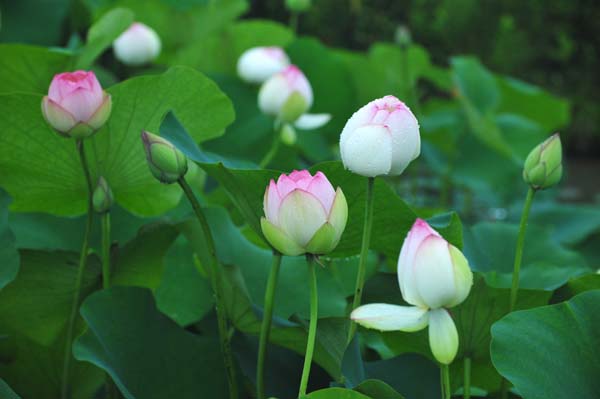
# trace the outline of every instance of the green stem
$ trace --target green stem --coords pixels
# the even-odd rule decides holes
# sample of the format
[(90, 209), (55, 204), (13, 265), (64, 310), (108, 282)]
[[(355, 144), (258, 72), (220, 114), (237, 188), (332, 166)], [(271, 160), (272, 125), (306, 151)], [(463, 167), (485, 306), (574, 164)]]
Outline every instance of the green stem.
[(530, 210), (535, 192), (535, 189), (529, 188), (525, 202), (521, 218), (514, 262), (514, 263), (510, 301), (509, 313), (513, 311), (517, 300), (519, 283), (519, 275), (523, 252), (526, 229)]
[(306, 395), (306, 393), (311, 366), (315, 343), (317, 327), (318, 311), (318, 304), (317, 283), (315, 267), (315, 263), (313, 255), (307, 255), (307, 262), (309, 271), (310, 297), (310, 318), (309, 329), (306, 352), (304, 362), (298, 397), (301, 398)]
[(443, 398), (446, 399), (451, 399), (451, 388), (450, 384), (449, 367), (448, 365), (444, 364), (440, 365), (443, 383)]
[(466, 399), (470, 399), (471, 395), (470, 394), (470, 389), (471, 367), (471, 358), (467, 356), (464, 359), (464, 371), (463, 392), (463, 398)]
[(228, 333), (226, 309), (223, 301), (222, 286), (222, 281), (216, 249), (210, 227), (200, 206), (200, 205), (191, 188), (183, 176), (178, 181), (178, 182), (188, 199), (201, 226), (206, 243), (207, 248), (211, 259), (209, 263), (211, 284), (213, 289), (221, 348), (227, 375), (229, 390), (229, 395), (231, 399), (238, 399), (238, 389), (231, 347), (230, 337)]
[(77, 140), (76, 145), (86, 182), (87, 190), (87, 215), (79, 261), (72, 302), (71, 312), (69, 317), (67, 326), (62, 376), (61, 389), (61, 399), (68, 399), (70, 396), (70, 376), (71, 348), (75, 324), (77, 317), (79, 306), (82, 282), (86, 264), (89, 241), (92, 226), (93, 216), (93, 206), (92, 201), (93, 189), (92, 182), (85, 154), (84, 143), (82, 140)]
[(275, 128), (275, 136), (269, 150), (261, 160), (259, 163), (260, 168), (266, 168), (272, 160), (273, 160), (279, 149), (281, 144), (281, 134), (279, 128)]
[(272, 264), (267, 283), (264, 304), (264, 312), (261, 327), (257, 367), (257, 395), (258, 399), (265, 399), (264, 373), (266, 354), (270, 331), (273, 311), (273, 304), (282, 255), (275, 251)]
[(102, 267), (103, 285), (103, 289), (106, 289), (110, 287), (110, 271), (111, 267), (110, 250), (110, 239), (111, 231), (110, 212), (107, 211), (101, 215), (102, 244)]
[[(355, 288), (352, 310), (356, 309), (361, 303), (362, 293), (364, 285), (366, 272), (366, 267), (370, 242), (373, 218), (373, 207), (374, 203), (373, 198), (374, 177), (369, 177), (367, 181), (367, 185), (364, 222), (363, 231), (362, 242), (360, 254), (359, 264)], [(355, 323), (351, 323), (350, 330), (347, 343), (349, 343), (353, 338), (357, 327)]]

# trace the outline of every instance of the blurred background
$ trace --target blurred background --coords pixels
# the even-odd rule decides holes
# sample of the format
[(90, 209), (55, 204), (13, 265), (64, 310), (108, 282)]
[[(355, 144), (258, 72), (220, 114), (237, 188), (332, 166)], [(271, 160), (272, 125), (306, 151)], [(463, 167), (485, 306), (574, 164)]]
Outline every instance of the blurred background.
[[(128, 7), (162, 35), (165, 49), (154, 69), (158, 72), (171, 65), (184, 64), (196, 67), (214, 79), (235, 102), (239, 120), (228, 130), (230, 136), (208, 144), (207, 149), (236, 158), (261, 158), (244, 152), (229, 141), (237, 131), (252, 129), (253, 135), (243, 145), (259, 147), (270, 141), (270, 125), (247, 120), (244, 110), (255, 95), (232, 79), (236, 57), (255, 38), (259, 43), (284, 45), (294, 61), (305, 69), (317, 96), (313, 111), (333, 113), (332, 123), (317, 132), (323, 137), (301, 136), (292, 156), (286, 151), (270, 166), (282, 169), (304, 162), (309, 164), (337, 157), (335, 143), (345, 120), (358, 107), (376, 97), (390, 92), (405, 100), (419, 117), (423, 128), (427, 166), (413, 166), (409, 172), (416, 178), (398, 188), (401, 194), (420, 193), (411, 202), (418, 205), (431, 205), (427, 192), (440, 199), (443, 206), (486, 209), (511, 205), (522, 194), (511, 189), (520, 172), (520, 162), (538, 140), (560, 130), (566, 154), (566, 176), (557, 197), (560, 201), (591, 203), (598, 202), (598, 189), (591, 177), (600, 175), (600, 83), (598, 53), (600, 49), (600, 3), (592, 0), (479, 1), (475, 0), (321, 0), (313, 1), (308, 11), (292, 16), (284, 1), (196, 0), (50, 0), (22, 1), (0, 0), (1, 21), (0, 42), (15, 42), (78, 49), (84, 42), (88, 26), (112, 6)], [(107, 85), (150, 70), (129, 70), (117, 64), (109, 51), (101, 58), (97, 72)], [(296, 29), (297, 37), (293, 40), (276, 27), (253, 29), (243, 23), (252, 19), (271, 20)], [(246, 43), (234, 42), (226, 34), (228, 21), (249, 34), (264, 29)], [(483, 175), (477, 165), (510, 159), (503, 181), (495, 169), (484, 165)], [(226, 11), (218, 14), (219, 22), (209, 21), (196, 11), (212, 6)], [(492, 153), (472, 157), (472, 137)], [(471, 198), (481, 188), (498, 192), (488, 198)], [(479, 115), (467, 116), (472, 105)], [(186, 31), (186, 22), (195, 29)]]

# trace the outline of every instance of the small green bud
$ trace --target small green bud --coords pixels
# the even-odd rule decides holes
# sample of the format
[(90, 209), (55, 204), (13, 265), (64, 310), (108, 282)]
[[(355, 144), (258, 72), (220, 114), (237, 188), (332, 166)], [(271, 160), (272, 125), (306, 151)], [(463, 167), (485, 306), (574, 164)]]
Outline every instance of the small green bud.
[(559, 134), (556, 133), (534, 148), (527, 157), (524, 164), (523, 175), (524, 181), (536, 190), (548, 188), (556, 184), (560, 181), (562, 174), (562, 147)]
[(109, 211), (114, 202), (114, 198), (113, 193), (110, 187), (104, 177), (100, 176), (97, 183), (96, 187), (93, 193), (92, 201), (94, 210), (98, 213), (104, 213)]
[(395, 33), (394, 37), (395, 41), (400, 47), (405, 48), (410, 46), (412, 42), (411, 32), (410, 31), (407, 26), (403, 25), (399, 25), (396, 30)]
[(284, 124), (281, 130), (280, 136), (283, 143), (289, 146), (293, 146), (297, 141), (297, 134), (293, 126), (289, 124)]
[(290, 123), (295, 121), (309, 109), (309, 105), (303, 95), (298, 91), (294, 91), (287, 99), (283, 105), (281, 111), (279, 117), (282, 122), (290, 122)]
[(170, 184), (175, 182), (180, 178), (184, 176), (188, 168), (187, 161), (187, 157), (169, 141), (161, 137), (142, 130), (141, 136), (149, 168), (154, 177), (163, 183)]
[(296, 12), (305, 12), (309, 10), (311, 6), (311, 0), (286, 0), (285, 5), (286, 3), (286, 7), (289, 11)]

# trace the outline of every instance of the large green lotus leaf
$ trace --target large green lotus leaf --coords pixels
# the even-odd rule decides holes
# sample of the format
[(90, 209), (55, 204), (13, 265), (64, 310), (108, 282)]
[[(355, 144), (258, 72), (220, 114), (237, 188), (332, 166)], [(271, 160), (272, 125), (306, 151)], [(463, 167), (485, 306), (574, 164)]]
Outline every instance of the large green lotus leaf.
[[(540, 201), (540, 203), (536, 202), (530, 211), (529, 222), (547, 229), (554, 240), (563, 245), (569, 245), (578, 244), (582, 242), (587, 238), (595, 233), (600, 232), (600, 208), (592, 205), (571, 205), (560, 203), (550, 202), (544, 203)], [(522, 204), (518, 204), (520, 206), (511, 208), (511, 221), (518, 223), (522, 208)]]
[(112, 266), (111, 285), (121, 285), (146, 287), (154, 290), (160, 285), (164, 270), (164, 258), (166, 253), (180, 233), (172, 226), (165, 224), (156, 223), (145, 226), (141, 229), (137, 237), (129, 242), (119, 249)]
[[(28, 45), (14, 44), (0, 44), (0, 84), (0, 93), (22, 92), (35, 93), (46, 93), (52, 79), (55, 74), (72, 69), (73, 60), (69, 52)], [(40, 104), (37, 104), (36, 112), (40, 113)], [(3, 127), (3, 136), (4, 132), (5, 127)]]
[(555, 291), (552, 302), (558, 302), (567, 300), (574, 296), (584, 292), (600, 289), (600, 274), (593, 272), (592, 273), (570, 279), (566, 284)]
[[(13, 388), (25, 398), (55, 399), (60, 396), (60, 385), (65, 343), (65, 329), (71, 309), (79, 255), (77, 253), (61, 251), (54, 252), (21, 250), (21, 265), (17, 278), (0, 292), (0, 330), (3, 336), (0, 342), (0, 373)], [(75, 387), (74, 398), (88, 399), (102, 382), (102, 375), (94, 368), (75, 362), (72, 375)], [(90, 255), (82, 284), (82, 298), (89, 294), (99, 281), (100, 268), (98, 258)], [(82, 330), (82, 325), (78, 323), (75, 334)]]
[(264, 20), (242, 20), (231, 24), (221, 30), (216, 31), (197, 40), (180, 50), (171, 61), (172, 64), (181, 64), (195, 67), (206, 73), (215, 74), (235, 75), (238, 58), (247, 49), (259, 46), (274, 46), (285, 47), (294, 39), (294, 33), (287, 27), (274, 21)]
[[(87, 153), (93, 179), (102, 174), (111, 186), (117, 202), (124, 208), (136, 214), (148, 215), (159, 214), (175, 206), (181, 197), (180, 188), (173, 186), (164, 186), (154, 179), (148, 170), (142, 145), (139, 136), (142, 129), (157, 132), (163, 118), (170, 110), (174, 111), (194, 140), (200, 142), (220, 135), (234, 117), (230, 101), (211, 81), (198, 72), (186, 67), (174, 67), (161, 75), (132, 78), (109, 89), (113, 102), (113, 110), (108, 123), (92, 138), (86, 141)], [(41, 97), (35, 95), (4, 95), (0, 102), (0, 125), (2, 129), (0, 152), (0, 183), (14, 198), (13, 209), (19, 211), (44, 212), (62, 215), (72, 215), (82, 213), (85, 209), (85, 185), (74, 142), (60, 137), (51, 131), (43, 119), (40, 110)]]
[(500, 77), (496, 76), (496, 80), (501, 92), (502, 97), (498, 110), (500, 112), (508, 112), (518, 114), (536, 122), (542, 126), (546, 134), (548, 134), (555, 130), (566, 126), (570, 119), (570, 105), (568, 100), (551, 94), (538, 87), (517, 79), (509, 77)]
[(164, 256), (165, 268), (160, 283), (154, 294), (159, 310), (181, 325), (186, 326), (200, 320), (213, 309), (214, 301), (212, 290), (208, 277), (200, 273), (195, 265), (193, 250), (184, 237), (179, 237)]
[(564, 398), (596, 398), (600, 392), (600, 358), (597, 353), (600, 346), (600, 289), (580, 294), (566, 302), (555, 305), (511, 313), (493, 325), (492, 330), (491, 354), (493, 362), (498, 371), (513, 384), (523, 399)]
[(367, 396), (359, 392), (347, 389), (341, 388), (328, 388), (312, 392), (305, 396), (300, 399), (368, 399), (372, 397)]
[[(17, 332), (42, 345), (47, 346), (54, 342), (66, 324), (71, 307), (79, 257), (77, 253), (61, 251), (51, 252), (23, 250), (21, 254), (21, 264), (17, 278), (0, 292), (0, 326), (8, 327), (13, 331)], [(100, 271), (99, 259), (92, 255), (88, 260), (88, 264), (83, 277), (82, 288), (82, 297), (88, 294), (97, 283)]]
[[(382, 179), (378, 179), (375, 184), (374, 193), (374, 216), (372, 236), (378, 238), (371, 241), (371, 249), (381, 252), (392, 258), (396, 258), (405, 237), (417, 216), (392, 190)], [(221, 164), (201, 164), (208, 174), (216, 179), (228, 192), (232, 201), (239, 209), (250, 226), (262, 237), (262, 232), (260, 228), (260, 219), (263, 215), (263, 196), (270, 179), (278, 177), (279, 173), (267, 170), (252, 170), (230, 169)], [(358, 254), (361, 247), (367, 179), (345, 170), (340, 162), (327, 162), (312, 166), (309, 170), (313, 173), (320, 171), (326, 175), (334, 187), (341, 187), (348, 202), (348, 223), (337, 248), (330, 256), (337, 257), (343, 257)]]
[[(584, 274), (590, 270), (587, 266), (585, 260), (577, 253), (564, 247), (552, 240), (547, 231), (535, 225), (530, 224), (527, 228), (520, 278), (520, 287), (534, 289), (553, 290), (564, 284), (572, 277)], [(485, 273), (486, 279), (491, 285), (501, 288), (509, 288), (512, 283), (512, 274), (514, 255), (518, 232), (518, 225), (506, 223), (497, 223), (483, 222), (475, 225), (465, 231), (465, 254), (473, 269)]]
[[(60, 397), (61, 387), (61, 374), (63, 365), (65, 345), (64, 334), (48, 345), (43, 345), (30, 339), (18, 332), (2, 327), (3, 338), (0, 342), (0, 374), (13, 390), (23, 398), (48, 399), (55, 399)], [(88, 399), (93, 397), (105, 380), (104, 374), (95, 366), (73, 360), (71, 364), (72, 399)], [(10, 398), (3, 390), (0, 383), (0, 398)], [(35, 328), (43, 329), (44, 325), (42, 320)]]
[(87, 41), (84, 47), (81, 49), (75, 64), (75, 69), (87, 69), (92, 65), (96, 58), (100, 56), (105, 49), (112, 45), (114, 40), (134, 22), (134, 15), (130, 10), (121, 8), (116, 8), (109, 11), (105, 14), (94, 24), (90, 28), (87, 34)]
[(94, 293), (81, 305), (81, 314), (87, 323), (88, 330), (76, 340), (73, 347), (74, 355), (78, 360), (90, 362), (108, 372), (126, 399), (143, 398), (151, 399), (178, 398), (195, 398), (207, 396), (213, 398), (223, 398), (227, 391), (224, 369), (219, 345), (215, 336), (200, 336), (192, 334), (158, 311), (151, 292), (146, 289), (135, 287), (114, 287)]
[(374, 399), (404, 399), (404, 396), (395, 391), (391, 386), (380, 380), (370, 379), (371, 380), (366, 380), (356, 387), (355, 386), (354, 390)]
[(18, 272), (20, 263), (20, 257), (17, 249), (15, 237), (9, 226), (8, 219), (8, 206), (11, 200), (9, 196), (0, 187), (0, 266), (0, 290), (9, 283), (14, 280)]
[[(466, 301), (450, 310), (459, 334), (459, 348), (457, 356), (452, 365), (453, 385), (457, 388), (461, 387), (463, 364), (463, 359), (468, 356), (472, 359), (472, 382), (473, 386), (492, 391), (498, 389), (500, 382), (500, 377), (494, 370), (489, 357), (490, 328), (494, 322), (508, 313), (510, 290), (489, 287), (481, 275), (475, 274), (474, 284)], [(419, 353), (434, 360), (429, 347), (427, 329), (416, 333), (392, 332), (381, 333), (388, 350), (394, 354), (411, 353)], [(398, 286), (396, 275), (384, 274), (370, 280), (365, 289), (365, 297), (362, 303), (375, 303), (379, 302), (405, 304), (402, 300)], [(551, 292), (528, 290), (520, 290), (516, 309), (525, 309), (546, 304), (550, 296)]]

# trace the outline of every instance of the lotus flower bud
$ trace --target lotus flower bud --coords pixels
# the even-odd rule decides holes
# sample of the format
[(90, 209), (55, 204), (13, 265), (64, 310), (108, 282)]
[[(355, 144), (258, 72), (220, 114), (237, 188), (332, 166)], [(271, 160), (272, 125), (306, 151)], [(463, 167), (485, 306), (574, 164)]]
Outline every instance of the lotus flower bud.
[(310, 84), (300, 69), (294, 65), (290, 65), (282, 71), (274, 75), (263, 84), (259, 92), (258, 99), (259, 107), (263, 113), (277, 117), (280, 121), (290, 123), (295, 121), (311, 107), (313, 100), (313, 94)]
[(149, 63), (159, 56), (161, 49), (161, 41), (159, 36), (153, 29), (142, 23), (135, 22), (113, 42), (113, 50), (116, 58), (126, 65), (135, 66), (143, 65)]
[(407, 236), (400, 251), (398, 266), (398, 280), (403, 299), (412, 306), (404, 306), (384, 304), (371, 304), (360, 306), (351, 313), (352, 320), (366, 327), (386, 331), (419, 331), (428, 325), (430, 347), (434, 356), (440, 363), (447, 364), (452, 362), (458, 350), (458, 335), (455, 324), (446, 308), (450, 308), (463, 302), (468, 295), (472, 285), (473, 277), (467, 261), (460, 251), (445, 240), (423, 220), (417, 219)]
[(411, 32), (410, 31), (408, 27), (404, 25), (399, 25), (396, 30), (395, 33), (394, 38), (396, 43), (402, 48), (406, 48), (410, 46), (412, 42)]
[(154, 177), (163, 183), (169, 184), (176, 182), (186, 174), (188, 168), (187, 161), (187, 157), (169, 141), (161, 137), (142, 130), (141, 136), (149, 168)]
[(255, 47), (245, 51), (238, 60), (237, 67), (237, 72), (240, 78), (245, 81), (251, 83), (263, 83), (273, 75), (282, 71), (290, 64), (290, 60), (284, 51), (279, 47)]
[(97, 213), (104, 213), (109, 211), (114, 202), (114, 197), (111, 189), (104, 177), (101, 176), (98, 180), (98, 182), (94, 191), (92, 200), (94, 209)]
[(352, 115), (344, 127), (340, 139), (340, 147), (341, 157), (345, 167), (356, 174), (371, 177), (382, 175), (400, 175), (411, 161), (417, 158), (420, 153), (420, 142), (419, 125), (417, 120), (408, 107), (394, 96), (386, 96), (368, 103)]
[(306, 170), (301, 171), (294, 171), (288, 175), (282, 174), (277, 181), (271, 180), (264, 196), (264, 208), (265, 216), (261, 220), (261, 225), (264, 236), (275, 249), (285, 255), (294, 256), (308, 253), (317, 255), (329, 253), (337, 246), (345, 227), (348, 213), (347, 202), (341, 189), (337, 188), (336, 192), (324, 173), (318, 172), (313, 176)]
[(309, 10), (311, 6), (311, 0), (286, 0), (285, 5), (286, 3), (286, 7), (289, 11), (296, 12), (305, 12)]
[(535, 190), (548, 188), (558, 183), (562, 176), (562, 147), (560, 137), (558, 133), (556, 133), (534, 148), (529, 154), (524, 164), (523, 177), (524, 181), (530, 185)]
[(103, 91), (94, 73), (80, 70), (73, 72), (67, 72), (55, 75), (50, 85), (48, 93), (42, 100), (42, 112), (45, 119), (58, 133), (66, 137), (72, 137), (78, 139), (82, 139), (90, 136), (105, 124), (111, 112), (111, 97)]
[(419, 307), (434, 309), (444, 307), (449, 308), (460, 304), (467, 296), (472, 285), (473, 276), (467, 261), (463, 254), (459, 250), (444, 239), (422, 219), (417, 219), (407, 236), (401, 249), (398, 264), (398, 278), (402, 295), (406, 302)]

